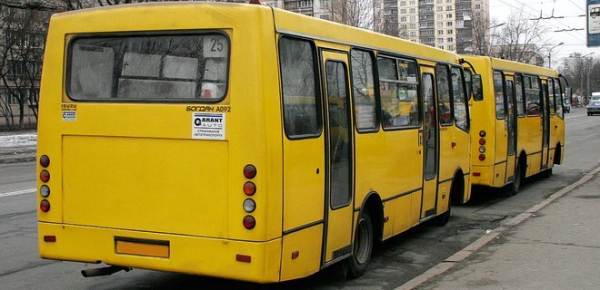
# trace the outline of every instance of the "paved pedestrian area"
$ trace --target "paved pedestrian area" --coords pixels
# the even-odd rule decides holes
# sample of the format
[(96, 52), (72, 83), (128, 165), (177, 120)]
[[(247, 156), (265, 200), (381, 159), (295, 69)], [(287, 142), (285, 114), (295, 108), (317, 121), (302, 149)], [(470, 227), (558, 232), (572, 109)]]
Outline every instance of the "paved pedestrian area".
[(492, 242), (458, 264), (449, 271), (429, 281), (416, 289), (543, 289), (547, 290), (560, 289), (600, 289), (600, 213), (600, 178), (597, 173), (591, 181), (565, 195), (535, 214), (527, 220), (495, 238)]

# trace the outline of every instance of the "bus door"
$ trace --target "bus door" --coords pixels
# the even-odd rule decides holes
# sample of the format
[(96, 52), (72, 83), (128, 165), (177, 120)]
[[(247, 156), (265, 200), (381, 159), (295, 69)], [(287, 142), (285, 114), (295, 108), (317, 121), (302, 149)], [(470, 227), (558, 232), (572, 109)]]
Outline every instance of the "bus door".
[(495, 117), (491, 117), (495, 119), (495, 132), (494, 161), (495, 159), (494, 169), (493, 184), (497, 186), (503, 186), (506, 182), (507, 151), (509, 142), (508, 138), (509, 134), (508, 135), (507, 100), (505, 78), (504, 74), (500, 71), (494, 71), (493, 75), (494, 85)]
[(322, 257), (323, 264), (347, 257), (351, 252), (353, 217), (353, 179), (354, 173), (352, 121), (348, 76), (348, 57), (346, 53), (323, 50), (321, 52), (325, 95), (324, 100), (325, 115), (324, 122), (326, 130), (325, 147), (326, 156), (325, 189), (326, 196), (325, 209), (325, 233)]
[(542, 143), (542, 149), (541, 170), (548, 168), (549, 148), (549, 126), (550, 122), (549, 109), (549, 101), (548, 84), (547, 80), (542, 80), (542, 97), (540, 101), (541, 107), (541, 115), (542, 119), (541, 124), (543, 132)]
[(422, 147), (424, 167), (423, 189), (422, 193), (421, 210), (420, 218), (422, 219), (436, 215), (438, 177), (439, 144), (438, 139), (439, 134), (438, 115), (435, 94), (435, 88), (434, 69), (427, 67), (421, 67), (423, 86), (422, 85), (423, 101), (423, 128), (419, 139)]
[(514, 83), (511, 76), (507, 76), (506, 84), (507, 124), (507, 133), (508, 153), (506, 173), (506, 182), (512, 181), (514, 178), (514, 173), (516, 158), (515, 158), (517, 134), (517, 116), (516, 103), (514, 91)]

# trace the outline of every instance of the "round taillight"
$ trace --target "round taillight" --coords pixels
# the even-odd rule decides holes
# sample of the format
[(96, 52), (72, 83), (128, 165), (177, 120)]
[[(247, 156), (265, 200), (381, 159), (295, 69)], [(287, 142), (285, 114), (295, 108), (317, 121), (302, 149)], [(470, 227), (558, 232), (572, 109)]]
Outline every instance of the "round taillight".
[(48, 212), (49, 211), (51, 206), (50, 207), (50, 202), (47, 200), (42, 200), (40, 204), (40, 210), (44, 212)]
[(479, 160), (482, 161), (484, 161), (486, 157), (485, 156), (484, 154), (480, 154), (479, 156)]
[(243, 218), (243, 224), (245, 228), (250, 230), (254, 228), (256, 224), (256, 222), (255, 218), (249, 215)]
[(486, 140), (484, 138), (480, 138), (479, 143), (481, 145), (485, 145), (486, 144)]
[(47, 197), (50, 195), (50, 188), (46, 185), (42, 185), (40, 189), (40, 194), (41, 196), (46, 198)]
[(244, 167), (244, 172), (243, 170), (244, 175), (246, 178), (251, 179), (253, 178), (257, 175), (257, 171), (256, 167), (250, 164)]
[(245, 194), (249, 196), (251, 196), (255, 194), (256, 192), (256, 185), (252, 182), (246, 182), (244, 185), (243, 189)]
[(243, 204), (243, 207), (246, 212), (250, 213), (254, 212), (256, 208), (256, 204), (254, 200), (249, 198), (245, 200)]
[(479, 136), (481, 137), (485, 137), (486, 136), (486, 132), (482, 130), (482, 131), (479, 132)]
[(48, 156), (46, 155), (42, 155), (39, 160), (40, 165), (45, 168), (47, 168), (50, 164), (50, 160)]
[(479, 152), (481, 153), (485, 153), (486, 150), (484, 146), (480, 146), (479, 148)]
[(44, 182), (48, 182), (50, 179), (50, 173), (46, 170), (42, 170), (40, 174), (40, 180)]

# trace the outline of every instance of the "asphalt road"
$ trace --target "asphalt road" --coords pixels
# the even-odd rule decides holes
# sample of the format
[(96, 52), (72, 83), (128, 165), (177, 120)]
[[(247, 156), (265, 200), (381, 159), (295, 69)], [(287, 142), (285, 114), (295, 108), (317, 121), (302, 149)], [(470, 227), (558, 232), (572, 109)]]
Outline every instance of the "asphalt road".
[(82, 269), (99, 267), (78, 263), (43, 260), (38, 257), (36, 239), (36, 203), (35, 194), (31, 189), (35, 188), (35, 163), (6, 164), (0, 165), (0, 289), (173, 289), (328, 289), (394, 289), (435, 265), (511, 217), (515, 216), (553, 193), (577, 180), (583, 175), (600, 164), (600, 116), (588, 117), (583, 109), (574, 108), (567, 116), (567, 136), (565, 164), (556, 167), (551, 179), (533, 178), (524, 184), (520, 193), (516, 196), (508, 198), (499, 190), (479, 190), (468, 205), (454, 206), (449, 224), (444, 227), (436, 227), (425, 224), (386, 242), (375, 251), (368, 273), (359, 279), (346, 281), (338, 267), (334, 266), (306, 279), (273, 285), (260, 285), (194, 276), (140, 270), (136, 269), (128, 273), (120, 272), (111, 276), (84, 278), (78, 273)]

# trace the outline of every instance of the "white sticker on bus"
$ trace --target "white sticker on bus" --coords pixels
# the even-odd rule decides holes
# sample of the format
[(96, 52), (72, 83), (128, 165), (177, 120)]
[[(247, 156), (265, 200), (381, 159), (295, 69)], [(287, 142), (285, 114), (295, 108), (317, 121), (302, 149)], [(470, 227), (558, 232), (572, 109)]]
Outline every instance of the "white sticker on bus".
[(77, 111), (65, 110), (63, 110), (62, 113), (62, 117), (63, 121), (72, 122), (76, 121), (77, 119)]
[(225, 140), (226, 134), (226, 129), (225, 114), (219, 113), (193, 113), (192, 122), (192, 139), (217, 140)]

